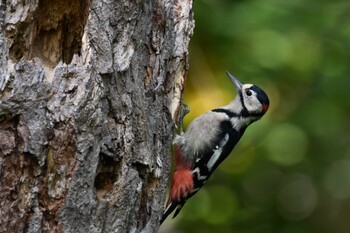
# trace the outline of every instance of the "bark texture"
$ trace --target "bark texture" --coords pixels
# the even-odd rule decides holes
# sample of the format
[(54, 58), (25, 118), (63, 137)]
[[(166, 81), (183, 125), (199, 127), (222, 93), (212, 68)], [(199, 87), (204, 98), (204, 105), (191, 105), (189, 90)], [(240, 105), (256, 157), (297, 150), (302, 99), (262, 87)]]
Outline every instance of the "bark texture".
[(171, 160), (171, 145), (173, 128), (179, 106), (188, 67), (188, 46), (194, 23), (191, 10), (192, 4), (191, 0), (31, 0), (0, 0), (0, 120), (0, 232), (156, 232), (163, 209)]

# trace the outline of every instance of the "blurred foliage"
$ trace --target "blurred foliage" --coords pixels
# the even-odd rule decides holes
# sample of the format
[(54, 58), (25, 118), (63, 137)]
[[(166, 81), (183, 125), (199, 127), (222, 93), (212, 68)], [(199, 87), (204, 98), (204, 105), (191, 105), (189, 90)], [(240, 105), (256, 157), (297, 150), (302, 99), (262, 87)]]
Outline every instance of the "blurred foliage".
[(249, 128), (231, 155), (218, 168), (204, 188), (187, 203), (178, 217), (165, 224), (175, 223), (176, 232), (207, 233), (217, 232), (222, 233), (331, 233), (350, 233), (350, 40), (350, 2), (346, 0), (341, 1), (293, 0), (288, 1), (272, 0), (194, 0), (194, 9), (196, 27), (190, 50), (190, 71), (185, 94), (185, 102), (191, 106), (191, 112), (185, 119), (187, 124), (197, 116), (217, 106), (225, 105), (235, 97), (234, 87), (226, 76), (224, 71), (228, 70), (243, 82), (256, 84), (266, 91), (270, 98), (271, 105), (267, 115)]

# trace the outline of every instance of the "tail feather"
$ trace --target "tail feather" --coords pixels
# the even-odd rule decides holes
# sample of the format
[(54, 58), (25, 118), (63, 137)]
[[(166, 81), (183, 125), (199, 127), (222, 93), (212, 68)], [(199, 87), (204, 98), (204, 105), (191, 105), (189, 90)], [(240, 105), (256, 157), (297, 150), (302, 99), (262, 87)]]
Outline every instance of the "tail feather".
[(167, 217), (176, 209), (173, 218), (177, 216), (187, 199), (187, 196), (191, 194), (193, 190), (194, 186), (193, 175), (191, 168), (191, 164), (187, 163), (183, 163), (183, 154), (181, 149), (182, 148), (175, 144), (175, 163), (176, 167), (174, 171), (171, 188), (170, 191), (166, 210), (165, 210), (160, 223), (161, 225)]
[(185, 203), (186, 202), (183, 202), (178, 204), (175, 212), (172, 218), (174, 218), (178, 215)]
[(173, 210), (177, 207), (178, 203), (174, 202), (170, 202), (168, 206), (164, 212), (162, 216), (162, 218), (160, 223), (161, 225), (168, 216), (169, 215), (173, 212)]

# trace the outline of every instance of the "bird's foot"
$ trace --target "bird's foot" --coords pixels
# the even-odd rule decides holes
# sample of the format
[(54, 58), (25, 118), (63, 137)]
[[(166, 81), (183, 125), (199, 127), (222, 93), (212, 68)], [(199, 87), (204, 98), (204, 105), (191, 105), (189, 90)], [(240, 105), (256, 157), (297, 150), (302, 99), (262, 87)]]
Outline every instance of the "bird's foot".
[(181, 101), (181, 106), (180, 115), (178, 119), (179, 129), (180, 127), (180, 134), (181, 136), (184, 132), (183, 127), (183, 120), (186, 115), (190, 112), (190, 107), (186, 104), (182, 102)]

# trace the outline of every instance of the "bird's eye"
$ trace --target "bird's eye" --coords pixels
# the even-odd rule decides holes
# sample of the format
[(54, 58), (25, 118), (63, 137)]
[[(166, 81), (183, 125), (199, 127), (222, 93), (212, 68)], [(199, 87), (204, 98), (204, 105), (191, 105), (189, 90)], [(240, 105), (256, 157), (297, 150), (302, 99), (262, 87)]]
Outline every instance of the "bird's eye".
[(246, 90), (246, 94), (247, 96), (251, 96), (252, 94), (253, 93), (249, 90)]

